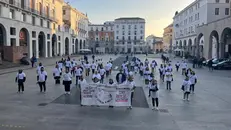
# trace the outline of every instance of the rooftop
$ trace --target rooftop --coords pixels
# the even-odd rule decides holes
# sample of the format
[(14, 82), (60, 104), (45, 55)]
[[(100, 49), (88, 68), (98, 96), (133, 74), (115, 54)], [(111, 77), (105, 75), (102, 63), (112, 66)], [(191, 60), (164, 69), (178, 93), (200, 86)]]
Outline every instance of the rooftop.
[(145, 19), (138, 17), (123, 17), (115, 19), (116, 20), (145, 20)]

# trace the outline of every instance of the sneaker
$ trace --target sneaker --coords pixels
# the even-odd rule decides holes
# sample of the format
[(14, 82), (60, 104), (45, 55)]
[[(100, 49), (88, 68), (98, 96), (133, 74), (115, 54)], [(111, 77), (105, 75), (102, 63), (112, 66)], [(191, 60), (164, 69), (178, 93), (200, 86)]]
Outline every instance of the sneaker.
[(159, 110), (157, 106), (156, 108), (154, 109), (158, 111)]
[(183, 99), (184, 102), (186, 99)]
[(154, 108), (156, 107), (152, 107), (152, 110), (156, 109)]
[(186, 100), (189, 101), (189, 99)]

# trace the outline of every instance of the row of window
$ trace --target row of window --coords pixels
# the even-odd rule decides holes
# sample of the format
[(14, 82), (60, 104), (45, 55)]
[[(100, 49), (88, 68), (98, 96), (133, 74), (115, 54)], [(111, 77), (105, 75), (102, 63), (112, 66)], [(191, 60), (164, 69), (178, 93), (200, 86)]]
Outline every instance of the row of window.
[[(105, 27), (105, 30), (108, 31), (109, 29), (109, 27)], [(101, 31), (104, 31), (104, 27), (101, 27)], [(100, 28), (96, 27), (96, 31), (99, 31), (99, 29)], [(91, 27), (91, 31), (94, 31), (93, 27)], [(113, 30), (113, 27), (110, 27), (110, 30)]]
[[(231, 1), (229, 0), (225, 0), (225, 3), (229, 3)], [(220, 0), (215, 0), (216, 3), (220, 3)]]
[[(229, 15), (230, 13), (230, 8), (225, 8), (225, 15)], [(219, 8), (215, 8), (215, 15), (219, 15), (220, 13), (220, 9)]]
[[(128, 36), (127, 40), (133, 40), (137, 40), (137, 38), (138, 37), (134, 36), (134, 39), (131, 39), (131, 36)], [(122, 36), (122, 40), (125, 40), (125, 38), (126, 37)], [(141, 41), (143, 38), (143, 36), (140, 36)], [(117, 36), (116, 39), (119, 40), (119, 36)]]
[[(131, 29), (132, 27), (132, 25), (128, 25), (128, 29)], [(122, 25), (122, 29), (125, 29), (126, 26), (124, 25)], [(137, 29), (137, 25), (134, 25), (134, 29)], [(141, 30), (143, 27), (143, 25), (140, 25)], [(115, 26), (118, 28), (121, 26), (117, 25)]]
[[(143, 30), (140, 30), (140, 34), (143, 34)], [(137, 35), (137, 31), (134, 31), (134, 35)], [(128, 31), (128, 35), (131, 35), (131, 33), (132, 32)], [(125, 35), (125, 31), (124, 32), (123, 30), (122, 35)], [(119, 34), (119, 31), (116, 31), (116, 34)]]

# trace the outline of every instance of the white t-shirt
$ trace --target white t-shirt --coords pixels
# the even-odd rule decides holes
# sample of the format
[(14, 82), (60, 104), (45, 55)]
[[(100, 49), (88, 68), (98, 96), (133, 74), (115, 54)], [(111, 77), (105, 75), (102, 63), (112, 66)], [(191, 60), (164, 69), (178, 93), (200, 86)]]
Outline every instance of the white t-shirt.
[(152, 68), (155, 68), (156, 67), (156, 63), (154, 62), (152, 62), (151, 65)]
[(87, 69), (88, 69), (92, 66), (90, 64), (86, 64), (83, 66)]
[(183, 82), (184, 90), (184, 92), (190, 92), (190, 86), (191, 84), (190, 80), (186, 81), (185, 79)]
[(75, 70), (75, 75), (78, 76), (82, 76), (82, 70), (83, 69), (79, 68)]
[(197, 82), (195, 82), (197, 78), (197, 76), (195, 75), (191, 75), (190, 80), (191, 84), (195, 84)]
[(65, 64), (66, 62), (66, 67), (71, 67), (71, 61), (66, 61)]
[(106, 71), (104, 70), (106, 69), (100, 69), (100, 75), (104, 75)]
[(187, 63), (182, 63), (181, 65), (182, 69), (186, 69), (187, 67)]
[(167, 72), (165, 73), (166, 81), (172, 81), (173, 77), (172, 78), (172, 73), (171, 72)]
[(81, 88), (83, 84), (87, 84), (87, 82), (84, 78), (81, 82), (81, 80), (79, 80), (78, 84), (80, 84)]
[(135, 82), (133, 81), (129, 82), (131, 81), (126, 80), (124, 83), (124, 85), (129, 85), (129, 87), (131, 90), (131, 92), (134, 92)]
[(45, 68), (42, 66), (37, 66), (37, 73), (40, 73), (41, 71), (41, 69), (42, 67)]
[(101, 75), (99, 73), (97, 74), (93, 74), (92, 79), (96, 78), (100, 80), (101, 79)]
[(172, 66), (168, 66), (167, 69), (169, 69), (170, 71), (174, 71), (173, 70)]
[(92, 69), (96, 69), (97, 67), (95, 63), (94, 62), (91, 66)]
[(26, 76), (26, 75), (23, 71), (20, 75), (18, 72), (16, 76), (18, 80), (23, 80)]
[(63, 63), (59, 62), (58, 65), (60, 69), (63, 68)]
[(64, 73), (63, 78), (64, 81), (71, 81), (72, 80), (72, 76), (71, 73)]
[(131, 66), (135, 66), (135, 65), (134, 61), (131, 61)]
[[(159, 96), (159, 92), (157, 91), (153, 92), (155, 91), (151, 91), (150, 94), (151, 97), (154, 98), (158, 98)], [(153, 85), (151, 82), (149, 85), (149, 89), (157, 89), (155, 88), (159, 89), (158, 85), (156, 84), (157, 85)]]
[(61, 71), (60, 68), (54, 68), (53, 72), (54, 76), (60, 76)]
[(39, 79), (38, 81), (40, 82), (44, 82), (45, 80), (46, 75), (47, 77), (47, 72), (45, 71), (41, 72), (41, 71), (38, 73)]
[(151, 72), (149, 71), (145, 71), (144, 73), (144, 77), (145, 79), (149, 79)]
[(111, 68), (111, 67), (109, 63), (107, 64), (106, 64), (105, 68), (108, 72)]
[(111, 69), (113, 65), (110, 61), (108, 64), (109, 64), (110, 68)]

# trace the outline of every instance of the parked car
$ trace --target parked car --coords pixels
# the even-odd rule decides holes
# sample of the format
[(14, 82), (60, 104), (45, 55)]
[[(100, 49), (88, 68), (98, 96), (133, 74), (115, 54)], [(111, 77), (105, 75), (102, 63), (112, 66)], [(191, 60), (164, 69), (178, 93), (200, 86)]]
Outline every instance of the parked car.
[(231, 60), (223, 60), (223, 61), (216, 63), (212, 65), (214, 68), (215, 69), (231, 69)]
[(30, 59), (27, 57), (22, 57), (24, 58), (20, 59), (20, 63), (24, 65), (30, 65)]

